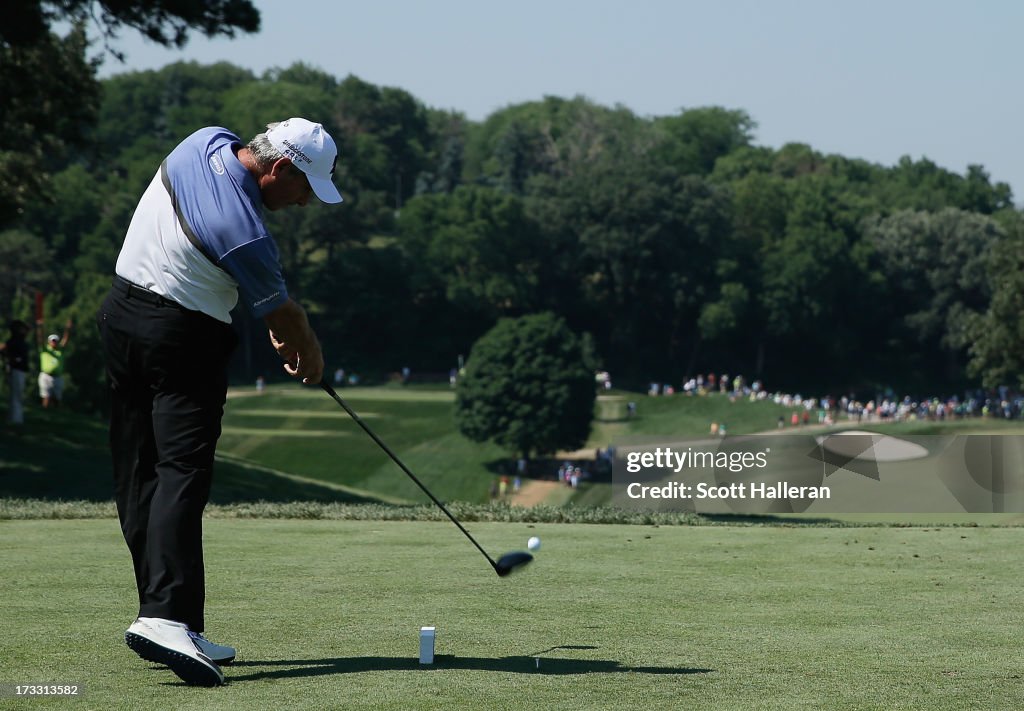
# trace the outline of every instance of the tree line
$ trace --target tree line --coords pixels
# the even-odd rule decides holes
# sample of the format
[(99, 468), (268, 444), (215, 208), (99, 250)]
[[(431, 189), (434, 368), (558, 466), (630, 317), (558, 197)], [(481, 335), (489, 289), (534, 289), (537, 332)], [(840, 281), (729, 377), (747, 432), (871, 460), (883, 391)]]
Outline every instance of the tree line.
[[(86, 408), (103, 403), (102, 369), (91, 318), (111, 281), (113, 266), (135, 204), (167, 152), (198, 127), (222, 124), (246, 140), (273, 121), (297, 115), (323, 122), (340, 146), (336, 180), (346, 203), (333, 211), (317, 205), (267, 216), (291, 291), (309, 311), (329, 364), (373, 378), (401, 368), (446, 374), (500, 318), (548, 312), (559, 315), (619, 385), (674, 382), (701, 371), (741, 373), (775, 388), (844, 392), (886, 388), (926, 395), (977, 384), (1018, 384), (1024, 371), (1021, 250), (1024, 220), (1006, 183), (994, 182), (979, 164), (959, 175), (924, 158), (883, 166), (794, 143), (775, 149), (754, 144), (755, 121), (743, 110), (704, 106), (653, 118), (579, 98), (552, 97), (508, 106), (479, 121), (428, 106), (408, 92), (298, 64), (259, 75), (230, 64), (176, 63), (157, 71), (130, 71), (98, 82), (74, 32), (47, 49), (46, 62), (64, 56), (65, 84), (47, 84), (44, 108), (13, 102), (0, 113), (0, 128), (20, 131), (19, 111), (54, 111), (54, 134), (47, 142), (25, 135), (25, 145), (0, 146), (0, 223), (0, 310), (6, 317), (30, 317), (30, 291), (41, 289), (54, 322), (71, 317), (79, 324), (67, 364), (74, 397)], [(234, 318), (243, 339), (231, 375), (246, 382), (279, 368), (261, 325), (242, 312)]]

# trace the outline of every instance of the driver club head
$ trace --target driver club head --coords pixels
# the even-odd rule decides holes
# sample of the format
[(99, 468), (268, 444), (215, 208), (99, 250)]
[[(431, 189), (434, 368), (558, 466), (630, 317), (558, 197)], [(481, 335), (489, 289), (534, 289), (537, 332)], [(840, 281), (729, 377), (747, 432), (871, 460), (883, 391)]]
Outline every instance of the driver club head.
[(515, 570), (528, 564), (533, 560), (533, 556), (526, 552), (519, 551), (507, 553), (501, 556), (494, 564), (494, 568), (497, 574), (501, 577), (505, 577)]

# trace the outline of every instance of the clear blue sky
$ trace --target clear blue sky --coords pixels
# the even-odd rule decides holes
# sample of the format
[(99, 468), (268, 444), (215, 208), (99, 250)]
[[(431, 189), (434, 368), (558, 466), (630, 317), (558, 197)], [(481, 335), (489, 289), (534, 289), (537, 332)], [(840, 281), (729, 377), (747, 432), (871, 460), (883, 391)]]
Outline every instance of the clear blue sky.
[(994, 180), (1010, 183), (1017, 205), (1024, 203), (1024, 41), (1024, 3), (1013, 0), (861, 0), (857, 2), (774, 0), (616, 0), (520, 0), (515, 3), (462, 0), (343, 2), (336, 0), (255, 0), (262, 15), (262, 31), (230, 40), (195, 36), (183, 51), (162, 49), (126, 29), (115, 45), (129, 56), (126, 66), (107, 58), (101, 77), (130, 69), (156, 69), (176, 60), (229, 61), (257, 72), (302, 61), (342, 79), (350, 73), (372, 83), (403, 88), (431, 107), (460, 110), (475, 121), (504, 106), (552, 95), (571, 97), (580, 94), (604, 105), (621, 104), (644, 116), (672, 114), (684, 108), (711, 105), (745, 109), (757, 123), (755, 143), (775, 147), (791, 141), (806, 142), (819, 150), (891, 165), (903, 155), (926, 158), (961, 174), (971, 162), (983, 164)]

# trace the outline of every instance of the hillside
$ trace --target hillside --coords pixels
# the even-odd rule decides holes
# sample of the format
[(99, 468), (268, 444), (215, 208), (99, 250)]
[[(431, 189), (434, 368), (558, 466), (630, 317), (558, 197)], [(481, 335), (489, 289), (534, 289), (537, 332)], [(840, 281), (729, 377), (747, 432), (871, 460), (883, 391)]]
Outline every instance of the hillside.
[[(288, 384), (269, 387), (261, 396), (249, 388), (233, 390), (226, 407), (212, 502), (216, 503), (261, 500), (351, 501), (355, 500), (422, 501), (423, 495), (338, 406), (318, 390)], [(493, 476), (511, 466), (506, 453), (496, 446), (471, 442), (455, 431), (452, 415), (454, 396), (448, 388), (346, 388), (340, 393), (368, 424), (437, 495), (445, 500), (486, 501)], [(106, 422), (66, 411), (45, 411), (31, 404), (24, 432), (16, 434), (8, 428), (0, 430), (0, 496), (97, 500), (110, 499), (111, 482)], [(635, 393), (617, 392), (599, 399), (593, 431), (584, 455), (593, 458), (593, 451), (629, 436), (686, 436), (706, 433), (711, 421), (727, 424), (731, 433), (752, 432), (772, 427), (782, 409), (769, 403), (730, 402), (725, 398), (653, 398)], [(532, 462), (531, 477), (554, 478), (558, 459)], [(626, 418), (626, 403), (631, 400), (638, 404), (636, 417)]]

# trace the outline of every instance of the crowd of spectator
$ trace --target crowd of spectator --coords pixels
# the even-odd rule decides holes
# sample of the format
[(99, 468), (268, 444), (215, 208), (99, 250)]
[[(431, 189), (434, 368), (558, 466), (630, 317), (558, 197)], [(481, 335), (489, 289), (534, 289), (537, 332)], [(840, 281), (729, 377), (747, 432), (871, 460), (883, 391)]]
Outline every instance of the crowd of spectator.
[[(988, 417), (1011, 420), (1024, 418), (1024, 394), (1003, 386), (988, 391), (979, 389), (969, 390), (962, 395), (915, 397), (910, 395), (898, 396), (890, 389), (871, 398), (863, 398), (853, 394), (837, 397), (833, 395), (807, 397), (797, 393), (769, 392), (759, 379), (748, 383), (744, 376), (710, 373), (687, 378), (682, 384), (680, 394), (688, 396), (701, 396), (717, 393), (728, 396), (732, 401), (742, 398), (753, 401), (766, 400), (793, 410), (788, 418), (780, 417), (778, 427), (801, 426), (811, 424), (831, 425), (841, 419), (863, 423), (879, 422), (936, 421), (977, 417)], [(670, 396), (678, 393), (672, 385), (651, 382), (648, 392), (649, 396)]]

